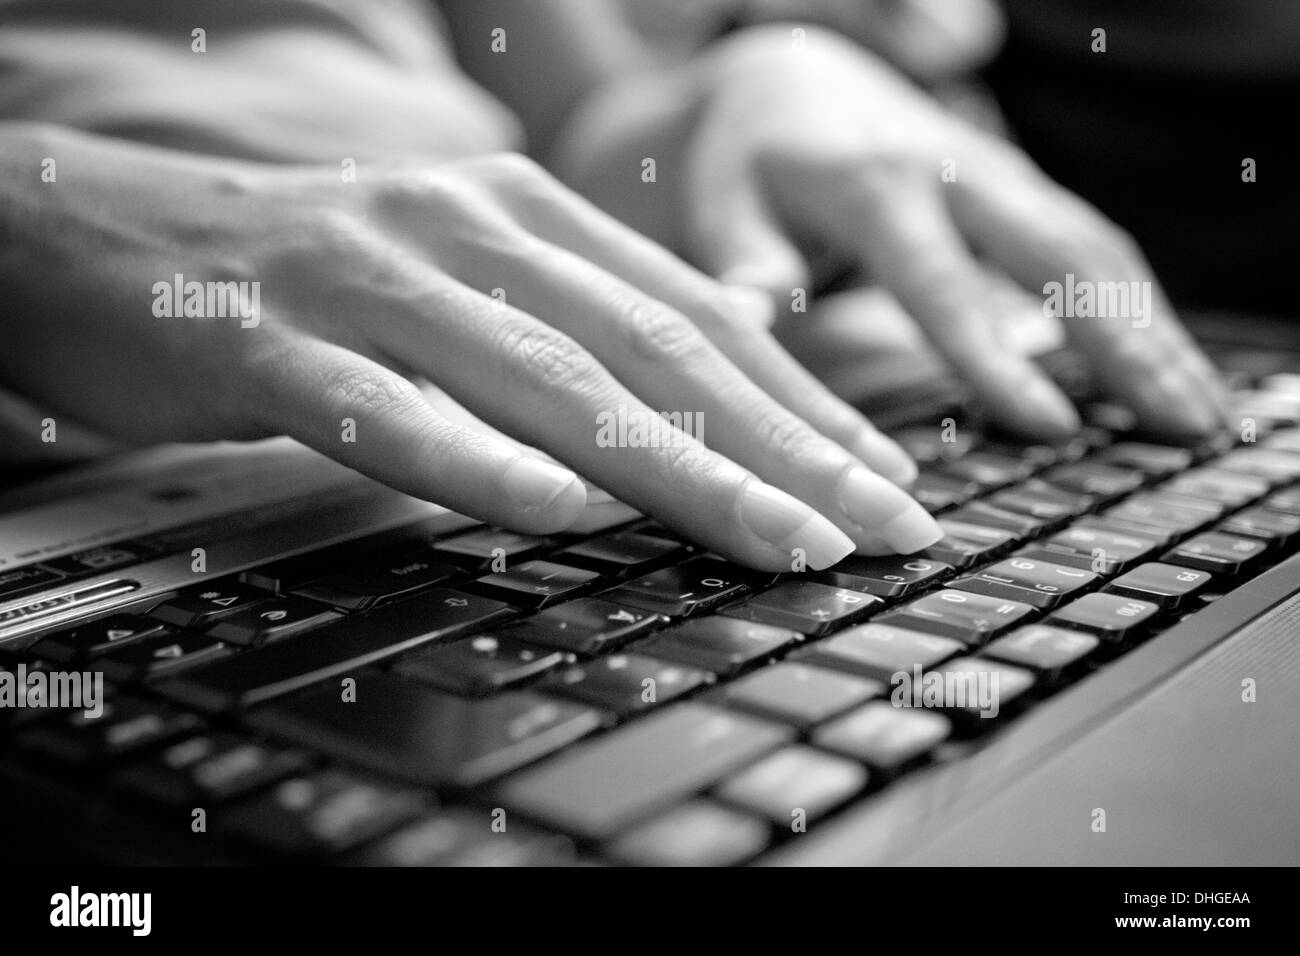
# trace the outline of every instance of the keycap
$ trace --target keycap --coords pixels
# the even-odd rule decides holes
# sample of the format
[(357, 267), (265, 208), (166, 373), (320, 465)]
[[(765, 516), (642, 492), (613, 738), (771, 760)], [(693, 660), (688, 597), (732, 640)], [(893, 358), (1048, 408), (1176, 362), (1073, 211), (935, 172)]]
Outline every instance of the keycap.
[(1076, 495), (1056, 489), (1042, 481), (1029, 485), (1018, 485), (999, 492), (990, 497), (989, 503), (1004, 511), (1025, 515), (1050, 523), (1055, 523), (1087, 513), (1091, 505), (1087, 496)]
[(1114, 444), (1100, 453), (1100, 460), (1115, 465), (1140, 471), (1150, 478), (1162, 478), (1190, 469), (1195, 459), (1190, 449), (1149, 443), (1125, 441)]
[(19, 746), (49, 759), (72, 766), (97, 766), (142, 751), (174, 737), (199, 730), (200, 718), (167, 706), (118, 694), (102, 703), (102, 713), (97, 717), (87, 717), (84, 710), (68, 711), (34, 722), (20, 730), (16, 736)]
[(1002, 551), (1016, 540), (1013, 534), (993, 529), (984, 529), (978, 540), (954, 535), (951, 530), (945, 528), (945, 536), (935, 544), (921, 551), (916, 557), (936, 561), (957, 569), (966, 569)]
[(615, 861), (626, 865), (671, 867), (684, 866), (713, 867), (737, 865), (752, 859), (765, 849), (769, 841), (769, 826), (764, 820), (751, 814), (702, 798), (690, 800), (632, 828), (608, 844), (604, 852)]
[(1074, 553), (1095, 558), (1099, 556), (1114, 560), (1120, 569), (1141, 561), (1152, 555), (1158, 545), (1150, 539), (1135, 535), (1127, 535), (1088, 523), (1088, 519), (1082, 519), (1079, 523), (1052, 536), (1044, 541), (1042, 547), (1048, 552)]
[(207, 632), (211, 638), (242, 647), (252, 647), (293, 636), (325, 625), (340, 618), (339, 613), (313, 601), (290, 596), (273, 598), (246, 607), (218, 620)]
[(981, 491), (980, 485), (975, 482), (922, 471), (918, 476), (914, 484), (909, 490), (915, 500), (933, 514), (939, 513), (967, 502)]
[(1268, 481), (1251, 476), (1206, 468), (1202, 468), (1175, 477), (1161, 486), (1161, 490), (1221, 503), (1231, 508), (1238, 508), (1261, 497), (1270, 490)]
[(1081, 570), (1085, 570), (1103, 576), (1118, 573), (1122, 564), (1116, 557), (1107, 555), (1099, 550), (1094, 554), (1056, 549), (1048, 549), (1040, 545), (1031, 545), (1016, 551), (1014, 557), (1046, 562)]
[(1190, 567), (1229, 577), (1241, 572), (1269, 550), (1268, 542), (1252, 537), (1245, 537), (1217, 532), (1206, 532), (1185, 541), (1164, 554), (1162, 560), (1169, 563)]
[(683, 617), (709, 610), (745, 595), (754, 583), (754, 577), (742, 569), (724, 562), (706, 558), (698, 558), (645, 575), (600, 596), (604, 599), (673, 617)]
[(32, 656), (60, 663), (72, 663), (92, 659), (122, 644), (149, 635), (160, 633), (164, 627), (161, 623), (148, 618), (132, 615), (113, 615), (108, 617), (52, 634), (38, 641), (31, 649)]
[(227, 646), (203, 634), (189, 631), (164, 632), (133, 642), (127, 643), (104, 654), (96, 660), (96, 666), (102, 669), (107, 677), (121, 683), (157, 678), (226, 656), (229, 652)]
[(1055, 682), (1067, 670), (1095, 651), (1099, 645), (1099, 639), (1094, 635), (1080, 631), (1073, 631), (1044, 624), (1031, 624), (996, 639), (982, 649), (981, 655), (1032, 669), (1049, 682)]
[(1029, 477), (1035, 470), (1035, 465), (1016, 458), (1011, 458), (976, 450), (954, 460), (941, 462), (934, 466), (935, 473), (942, 476), (975, 483), (984, 492), (1000, 488)]
[(434, 551), (447, 559), (474, 567), (487, 567), (494, 559), (507, 561), (507, 567), (555, 548), (558, 543), (552, 538), (522, 534), (491, 528), (480, 528), (460, 535), (438, 541), (434, 545)]
[(881, 681), (798, 663), (782, 662), (759, 670), (720, 689), (720, 699), (730, 707), (741, 709), (765, 718), (805, 729), (827, 720), (884, 692), (885, 686)]
[(921, 597), (895, 610), (884, 613), (875, 622), (957, 639), (968, 645), (978, 645), (1035, 615), (1034, 607), (1022, 602), (945, 589)]
[(902, 709), (884, 701), (872, 701), (816, 729), (810, 740), (817, 747), (838, 753), (867, 764), (873, 769), (890, 775), (924, 756), (949, 737), (952, 731), (951, 721), (941, 713), (919, 709)]
[(390, 831), (421, 813), (425, 803), (414, 793), (365, 780), (341, 770), (327, 770), (316, 774), (294, 776), (279, 783), (264, 793), (249, 797), (216, 815), (221, 832), (233, 839), (296, 858), (318, 859), (352, 849)]
[(617, 653), (570, 667), (549, 676), (535, 687), (539, 692), (560, 695), (623, 717), (655, 708), (711, 682), (714, 675), (701, 669), (667, 661), (663, 661), (637, 653)]
[(1110, 501), (1137, 489), (1144, 483), (1144, 477), (1141, 472), (1130, 468), (1120, 468), (1096, 462), (1082, 461), (1055, 467), (1043, 473), (1042, 479), (1052, 485), (1072, 493), (1088, 495), (1102, 502)]
[(964, 721), (966, 729), (977, 727), (981, 729), (990, 722), (1015, 710), (1014, 706), (1036, 683), (1035, 675), (1028, 669), (981, 657), (963, 657), (949, 660), (922, 674), (919, 686), (914, 680), (904, 683), (891, 696), (891, 705), (901, 699), (903, 706), (919, 707), (928, 706), (930, 694), (934, 693), (945, 712)]
[(339, 675), (436, 640), (447, 640), (498, 622), (513, 613), (507, 605), (489, 599), (445, 589), (435, 589), (415, 599), (385, 606), (356, 618), (347, 618), (316, 631), (272, 644), (251, 653), (235, 655), (154, 685), (154, 691), (208, 713), (249, 706)]
[(529, 643), (583, 655), (597, 655), (614, 650), (668, 623), (667, 617), (637, 608), (631, 608), (598, 598), (579, 598), (548, 609), (497, 629), (496, 633)]
[(250, 712), (248, 720), (254, 726), (287, 741), (310, 748), (361, 767), (423, 785), (473, 787), (503, 775), (577, 740), (599, 727), (600, 715), (592, 709), (522, 691), (509, 691), (487, 699), (472, 700), (448, 694), (393, 674), (370, 670), (356, 672), (355, 700), (345, 701), (338, 685), (331, 683)]
[(1105, 591), (1125, 597), (1135, 598), (1153, 603), (1166, 611), (1178, 610), (1193, 595), (1204, 589), (1213, 578), (1208, 572), (1157, 562), (1151, 562), (1139, 566), (1115, 579), (1106, 586)]
[(422, 817), (365, 847), (348, 861), (354, 865), (420, 867), (514, 867), (565, 866), (572, 862), (574, 855), (572, 843), (565, 838), (549, 834), (512, 819), (503, 831), (496, 822), (500, 818), (488, 808), (452, 807)]
[(420, 650), (404, 658), (394, 668), (402, 675), (440, 689), (465, 696), (487, 696), (503, 688), (535, 678), (565, 663), (569, 657), (562, 651), (539, 648), (491, 633), (485, 633), (440, 646)]
[(1261, 504), (1268, 509), (1294, 515), (1300, 515), (1300, 488), (1290, 488), (1276, 492), (1268, 496)]
[(1283, 451), (1275, 448), (1239, 448), (1213, 462), (1214, 468), (1221, 471), (1237, 472), (1262, 478), (1275, 486), (1290, 483), (1300, 478), (1300, 454)]
[(1105, 516), (1093, 515), (1088, 520), (1088, 527), (1094, 530), (1103, 530), (1126, 536), (1146, 538), (1158, 547), (1166, 547), (1181, 535), (1172, 529)]
[(948, 430), (937, 426), (916, 426), (905, 428), (891, 434), (892, 438), (919, 464), (958, 459), (971, 451), (975, 444), (975, 433), (965, 428)]
[(630, 531), (625, 531), (595, 538), (570, 546), (557, 556), (558, 561), (577, 567), (587, 568), (605, 575), (634, 576), (644, 573), (684, 552), (681, 542)]
[[(977, 556), (981, 558), (998, 550), (1016, 544), (1022, 537), (1014, 531), (970, 523), (942, 515), (937, 521), (946, 536), (970, 543), (976, 546)], [(930, 548), (942, 548), (946, 542), (942, 540)], [(928, 556), (928, 550), (922, 554)], [(955, 567), (964, 567), (960, 563)]]
[(801, 580), (794, 580), (781, 583), (721, 612), (725, 616), (787, 628), (807, 635), (821, 635), (863, 619), (883, 604), (878, 598), (862, 592)]
[(948, 587), (955, 590), (1018, 601), (1043, 610), (1054, 607), (1069, 597), (1092, 588), (1102, 579), (1092, 572), (1023, 557), (1014, 557), (999, 562), (977, 573), (961, 577), (949, 582)]
[(156, 803), (177, 807), (211, 806), (249, 793), (276, 781), (309, 770), (309, 761), (302, 752), (254, 742), (226, 732), (190, 737), (168, 745), (158, 752), (122, 768), (110, 778), (114, 786)]
[(591, 839), (606, 839), (702, 791), (790, 739), (791, 731), (777, 725), (695, 702), (686, 702), (658, 711), (510, 777), (496, 788), (501, 804), (567, 832)]
[(777, 652), (802, 640), (802, 635), (794, 630), (715, 615), (687, 620), (679, 625), (659, 633), (635, 646), (637, 653), (693, 666), (719, 675), (730, 676), (753, 664), (767, 659)]
[(951, 521), (968, 523), (982, 527), (995, 528), (1012, 532), (1019, 538), (1029, 538), (1038, 536), (1046, 529), (1056, 524), (1056, 520), (1033, 517), (999, 508), (987, 502), (975, 501), (948, 513), (945, 517)]
[(716, 788), (715, 795), (723, 801), (761, 815), (781, 827), (814, 822), (861, 791), (867, 784), (868, 772), (857, 762), (800, 745), (791, 745), (780, 749), (733, 775)]
[(1151, 525), (1178, 536), (1199, 530), (1218, 518), (1222, 512), (1219, 506), (1193, 499), (1162, 492), (1145, 492), (1137, 494), (1102, 513), (1105, 518), (1125, 521), (1140, 525)]
[(888, 682), (893, 675), (900, 671), (910, 672), (916, 667), (927, 668), (965, 651), (965, 646), (957, 640), (879, 623), (870, 623), (854, 627), (795, 651), (788, 659), (875, 678)]
[(449, 580), (460, 573), (455, 566), (435, 561), (426, 556), (382, 554), (372, 559), (372, 563), (357, 565), (303, 585), (295, 590), (295, 594), (318, 602), (352, 611), (361, 610), (411, 595)]
[(1144, 630), (1159, 611), (1158, 605), (1148, 601), (1135, 599), (1113, 594), (1094, 593), (1085, 595), (1056, 611), (1046, 620), (1048, 624), (1087, 631), (1108, 642), (1118, 642)]
[(429, 522), (424, 520), (318, 548), (243, 571), (239, 576), (241, 583), (283, 595), (300, 586), (369, 561), (384, 562), (395, 553), (410, 553), (427, 548), (435, 536)]
[(601, 576), (595, 571), (574, 568), (548, 561), (535, 560), (512, 566), (504, 571), (480, 577), (473, 582), (472, 589), (519, 607), (538, 609), (584, 592)]
[(1241, 536), (1258, 538), (1268, 543), (1271, 547), (1285, 548), (1300, 530), (1300, 516), (1271, 510), (1264, 507), (1244, 509), (1226, 519), (1219, 527), (1220, 531)]
[(149, 612), (149, 617), (179, 627), (199, 627), (224, 614), (230, 614), (265, 598), (265, 594), (259, 590), (232, 582), (210, 582), (181, 591), (175, 598), (159, 604)]
[(814, 580), (840, 588), (865, 592), (881, 598), (902, 598), (937, 583), (953, 573), (953, 567), (942, 562), (910, 555), (891, 555), (879, 557), (851, 556), (838, 563), (832, 570), (818, 572), (811, 576)]

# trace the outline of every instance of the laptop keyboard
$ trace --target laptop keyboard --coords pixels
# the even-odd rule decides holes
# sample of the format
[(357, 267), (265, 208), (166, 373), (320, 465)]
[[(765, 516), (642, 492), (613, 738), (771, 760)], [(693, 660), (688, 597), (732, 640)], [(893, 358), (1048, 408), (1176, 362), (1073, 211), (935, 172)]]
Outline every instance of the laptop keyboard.
[[(271, 563), (180, 591), (137, 613), (116, 613), (45, 636), (21, 653), (0, 652), (0, 668), (102, 670), (110, 687), (104, 714), (0, 708), (0, 768), (10, 781), (51, 780), (106, 797), (112, 810), (153, 826), (187, 833), (201, 808), (207, 834), (238, 860), (375, 864), (744, 864), (929, 763), (960, 758), (1045, 699), (1077, 683), (1294, 552), (1300, 539), (1300, 385), (1278, 374), (1238, 393), (1257, 440), (1219, 439), (1195, 450), (1157, 445), (1091, 426), (1065, 447), (1021, 447), (969, 432), (945, 443), (938, 428), (908, 429), (896, 436), (922, 466), (915, 494), (944, 528), (944, 540), (916, 556), (850, 557), (828, 571), (771, 575), (737, 567), (644, 518), (578, 536), (530, 537), (483, 527), (431, 539), (417, 526)], [(902, 708), (890, 702), (898, 674), (997, 679), (997, 716), (971, 700)]]

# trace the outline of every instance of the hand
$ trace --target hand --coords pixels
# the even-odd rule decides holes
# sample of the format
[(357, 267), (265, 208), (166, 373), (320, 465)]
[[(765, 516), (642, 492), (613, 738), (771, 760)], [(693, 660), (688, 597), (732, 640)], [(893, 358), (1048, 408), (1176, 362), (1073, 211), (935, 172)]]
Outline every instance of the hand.
[[(0, 380), (34, 402), (131, 441), (250, 439), (284, 433), (395, 488), (499, 525), (538, 534), (563, 530), (583, 509), (586, 490), (569, 466), (618, 497), (732, 559), (768, 570), (790, 570), (794, 548), (803, 550), (808, 567), (826, 567), (854, 549), (915, 551), (940, 537), (933, 519), (882, 473), (903, 481), (916, 473), (904, 453), (800, 369), (767, 334), (756, 334), (754, 313), (771, 307), (760, 295), (730, 292), (582, 201), (521, 156), (494, 156), (417, 169), (361, 168), (354, 182), (342, 182), (338, 170), (220, 162), (36, 127), (0, 127), (0, 206), (16, 239), (0, 263), (6, 347), (0, 355)], [(659, 422), (658, 411), (693, 413), (707, 423), (708, 447), (681, 431), (666, 431), (659, 447), (601, 447), (598, 424), (621, 411), (628, 418)], [(247, 297), (225, 317), (174, 315), (173, 276), (192, 282), (246, 282)], [(408, 376), (426, 377), (477, 416), (515, 441), (451, 423), (426, 402)], [(40, 183), (41, 156), (57, 157), (58, 182)], [(517, 441), (540, 448), (569, 467), (558, 466)]]
[(792, 44), (790, 27), (768, 27), (736, 35), (718, 46), (701, 69), (704, 89), (681, 164), (680, 228), (690, 255), (724, 282), (765, 287), (787, 303), (793, 288), (809, 286), (807, 249), (820, 248), (863, 269), (868, 279), (890, 291), (1004, 425), (1036, 437), (1060, 437), (1078, 426), (1078, 416), (1058, 389), (1009, 342), (1001, 341), (996, 315), (1044, 309), (1046, 284), (1054, 282), (1138, 283), (1151, 292), (1151, 314), (1063, 320), (1070, 339), (1092, 357), (1103, 386), (1133, 407), (1151, 428), (1176, 433), (1203, 433), (1217, 427), (1225, 395), (1213, 369), (1182, 328), (1131, 238), (1084, 202), (1051, 181), (1019, 150), (954, 118), (869, 54), (830, 33), (807, 30), (802, 49)]

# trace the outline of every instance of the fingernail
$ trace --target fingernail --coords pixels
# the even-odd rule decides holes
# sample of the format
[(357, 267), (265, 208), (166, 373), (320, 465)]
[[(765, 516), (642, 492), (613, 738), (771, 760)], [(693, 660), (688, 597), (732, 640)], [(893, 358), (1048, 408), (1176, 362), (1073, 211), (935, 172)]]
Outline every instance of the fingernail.
[(829, 520), (789, 494), (755, 479), (750, 479), (743, 488), (739, 500), (739, 513), (742, 523), (759, 538), (786, 553), (801, 549), (807, 566), (815, 570), (821, 570), (834, 564), (854, 551), (854, 542)]
[(504, 486), (517, 505), (528, 510), (544, 509), (554, 502), (565, 490), (578, 480), (576, 474), (569, 470), (532, 457), (521, 456), (514, 459), (507, 467), (504, 474)]
[(1045, 380), (1036, 378), (1030, 380), (1024, 388), (1023, 399), (1024, 405), (1029, 414), (1039, 419), (1049, 426), (1071, 434), (1078, 431), (1081, 426), (1081, 422), (1077, 412), (1073, 406), (1057, 388)]
[(845, 476), (840, 488), (840, 501), (848, 518), (868, 532), (876, 533), (897, 552), (910, 553), (935, 543), (942, 537), (942, 531), (932, 517), (914, 500), (879, 476), (860, 468), (854, 468)]
[(872, 435), (858, 440), (850, 449), (857, 458), (870, 464), (879, 474), (900, 487), (907, 487), (914, 483), (918, 476), (918, 469), (911, 457), (893, 442), (881, 436)]
[(726, 284), (724, 288), (724, 294), (730, 307), (745, 320), (763, 328), (769, 327), (775, 322), (775, 305), (771, 295), (762, 289), (752, 286), (737, 284)]

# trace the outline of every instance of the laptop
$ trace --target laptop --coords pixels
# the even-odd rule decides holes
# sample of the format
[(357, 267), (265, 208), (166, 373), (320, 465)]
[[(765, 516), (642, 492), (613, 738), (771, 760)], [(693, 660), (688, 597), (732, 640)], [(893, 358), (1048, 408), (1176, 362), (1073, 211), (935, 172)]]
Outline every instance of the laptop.
[(1300, 788), (1294, 709), (1300, 690), (1300, 359), (1295, 333), (1233, 317), (1208, 317), (1196, 328), (1232, 385), (1242, 430), (1189, 449), (1136, 433), (1126, 410), (1094, 400), (1073, 356), (1052, 352), (1043, 361), (1080, 401), (1089, 425), (1068, 445), (1023, 445), (994, 432), (929, 376), (873, 414), (921, 463), (915, 492), (947, 536), (916, 556), (850, 557), (828, 571), (764, 575), (735, 565), (596, 491), (581, 522), (564, 534), (537, 538), (502, 531), (387, 489), (287, 440), (150, 449), (48, 476), (0, 494), (0, 839), (16, 860), (35, 849), (44, 863), (438, 865), (1296, 864), (1300, 859), (1294, 795)]

